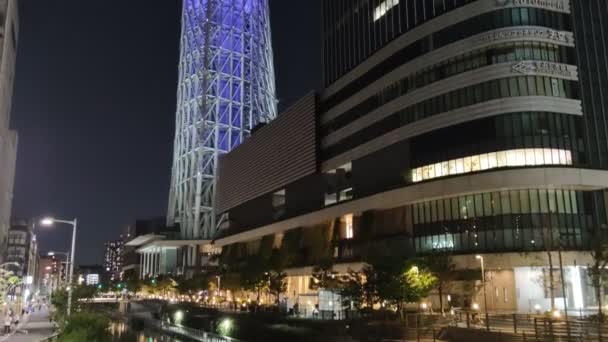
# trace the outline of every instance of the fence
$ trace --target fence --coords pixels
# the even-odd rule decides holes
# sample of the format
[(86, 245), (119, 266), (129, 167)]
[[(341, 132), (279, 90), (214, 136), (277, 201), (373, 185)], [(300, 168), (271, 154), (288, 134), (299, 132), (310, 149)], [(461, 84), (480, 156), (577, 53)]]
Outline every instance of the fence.
[(491, 332), (507, 334), (515, 336), (520, 336), (523, 341), (562, 341), (573, 342), (577, 341), (594, 342), (608, 342), (608, 325), (597, 322), (588, 321), (579, 319), (567, 319), (553, 318), (543, 315), (501, 314), (485, 314), (474, 312), (467, 312), (462, 311), (455, 312), (449, 326), (462, 328), (483, 330)]

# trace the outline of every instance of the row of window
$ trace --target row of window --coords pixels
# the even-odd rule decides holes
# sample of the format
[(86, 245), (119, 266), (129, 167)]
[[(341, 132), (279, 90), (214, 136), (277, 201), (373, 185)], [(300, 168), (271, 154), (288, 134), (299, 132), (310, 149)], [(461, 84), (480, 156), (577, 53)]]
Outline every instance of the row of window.
[[(410, 139), (410, 162), (412, 168), (458, 158), (504, 150), (538, 148), (561, 149), (571, 151), (572, 162), (576, 165), (581, 161), (581, 154), (584, 150), (583, 135), (582, 118), (578, 116), (546, 112), (517, 112), (482, 119), (440, 129)], [(446, 141), (450, 142), (447, 146)]]
[(322, 134), (326, 135), (340, 128), (391, 101), (410, 92), (446, 78), (465, 72), (494, 64), (524, 60), (548, 61), (559, 63), (572, 63), (572, 48), (550, 44), (534, 42), (519, 42), (517, 43), (502, 44), (488, 48), (481, 49), (453, 58), (410, 75), (390, 85), (353, 108), (342, 114), (322, 127)]
[[(374, 67), (358, 78), (354, 80), (323, 102), (322, 107), (322, 113), (340, 103), (378, 79), (400, 66), (431, 51), (483, 32), (501, 28), (517, 26), (540, 26), (562, 31), (570, 31), (570, 23), (567, 14), (560, 13), (534, 8), (508, 8), (486, 13), (461, 22), (422, 38), (405, 47)], [(344, 30), (337, 29), (335, 35), (329, 35), (325, 41), (325, 78), (328, 84), (332, 83), (361, 61), (363, 57), (350, 65), (347, 61), (352, 53), (352, 48), (342, 35)], [(364, 36), (353, 34), (352, 38), (357, 42), (366, 40)], [(365, 58), (371, 54), (365, 54)], [(384, 19), (377, 22), (382, 23)]]
[(330, 84), (370, 55), (403, 33), (443, 13), (477, 0), (394, 0), (372, 1), (340, 0), (336, 1), (324, 1), (323, 13), (325, 73), (326, 84)]
[(337, 192), (330, 193), (326, 193), (324, 202), (325, 206), (327, 206), (340, 202), (351, 200), (353, 197), (353, 189), (354, 188), (351, 187), (344, 189)]
[(323, 156), (326, 160), (398, 128), (434, 115), (484, 102), (502, 98), (525, 96), (547, 96), (567, 98), (577, 98), (576, 82), (566, 80), (541, 76), (519, 76), (488, 81), (455, 90), (420, 102), (398, 111), (327, 148), (323, 152)]
[[(446, 233), (435, 235), (421, 236), (414, 238), (415, 250), (420, 253), (431, 252), (442, 250), (448, 250), (454, 253), (462, 253), (481, 252), (486, 251), (495, 253), (502, 251), (506, 252), (513, 251), (538, 251), (559, 246), (566, 249), (577, 249), (585, 246), (584, 235), (580, 230), (571, 230), (566, 232), (558, 228), (549, 229), (547, 228), (533, 228), (528, 227), (519, 229), (505, 228), (498, 228), (488, 231), (475, 232), (471, 231), (466, 231), (458, 233)], [(560, 239), (559, 236), (567, 236)]]
[(465, 157), (423, 166), (412, 170), (411, 173), (411, 181), (415, 182), (453, 175), (462, 174), (486, 170), (504, 167), (531, 166), (538, 165), (572, 165), (572, 156), (571, 151), (555, 149), (522, 149), (501, 151)]
[(570, 214), (576, 214), (584, 211), (582, 192), (554, 189), (528, 189), (526, 190), (517, 190), (483, 193), (429, 201), (418, 203), (413, 205), (414, 224), (430, 223), (457, 220), (464, 220), (483, 217), (516, 214), (545, 214), (549, 213)]

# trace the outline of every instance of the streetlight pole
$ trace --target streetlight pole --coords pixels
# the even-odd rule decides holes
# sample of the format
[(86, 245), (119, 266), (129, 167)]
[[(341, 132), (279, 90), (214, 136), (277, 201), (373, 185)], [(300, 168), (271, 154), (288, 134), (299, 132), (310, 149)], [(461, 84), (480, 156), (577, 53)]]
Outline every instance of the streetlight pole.
[(74, 262), (76, 239), (77, 225), (77, 221), (76, 217), (73, 221), (65, 220), (58, 220), (51, 218), (46, 218), (41, 221), (41, 225), (50, 226), (56, 223), (61, 223), (68, 224), (72, 226), (72, 239), (70, 256), (70, 260), (68, 282), (68, 295), (67, 312), (67, 316), (70, 316), (71, 312), (72, 299), (73, 287), (73, 278)]
[(484, 265), (484, 261), (483, 256), (477, 254), (476, 259), (480, 260), (482, 276), (483, 291), (484, 299), (484, 309), (486, 314), (488, 313), (487, 300), (486, 289), (485, 274)]

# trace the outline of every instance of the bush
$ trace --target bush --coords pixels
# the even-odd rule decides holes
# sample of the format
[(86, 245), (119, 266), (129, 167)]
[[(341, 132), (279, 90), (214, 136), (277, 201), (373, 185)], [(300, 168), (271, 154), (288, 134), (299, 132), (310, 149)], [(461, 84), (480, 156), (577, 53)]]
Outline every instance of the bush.
[(105, 342), (110, 340), (110, 335), (107, 329), (109, 325), (109, 320), (102, 315), (86, 312), (79, 312), (81, 313), (76, 313), (70, 316), (65, 326), (60, 342), (74, 342), (78, 341), (97, 342)]

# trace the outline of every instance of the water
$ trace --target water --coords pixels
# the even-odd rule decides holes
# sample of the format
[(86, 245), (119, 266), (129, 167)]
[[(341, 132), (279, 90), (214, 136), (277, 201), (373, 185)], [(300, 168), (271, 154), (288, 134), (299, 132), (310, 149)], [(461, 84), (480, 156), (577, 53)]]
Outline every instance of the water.
[(126, 324), (122, 322), (115, 322), (110, 325), (110, 331), (113, 337), (115, 342), (188, 342), (181, 339), (177, 339), (173, 337), (160, 334), (156, 332), (146, 330), (142, 331), (134, 331)]

